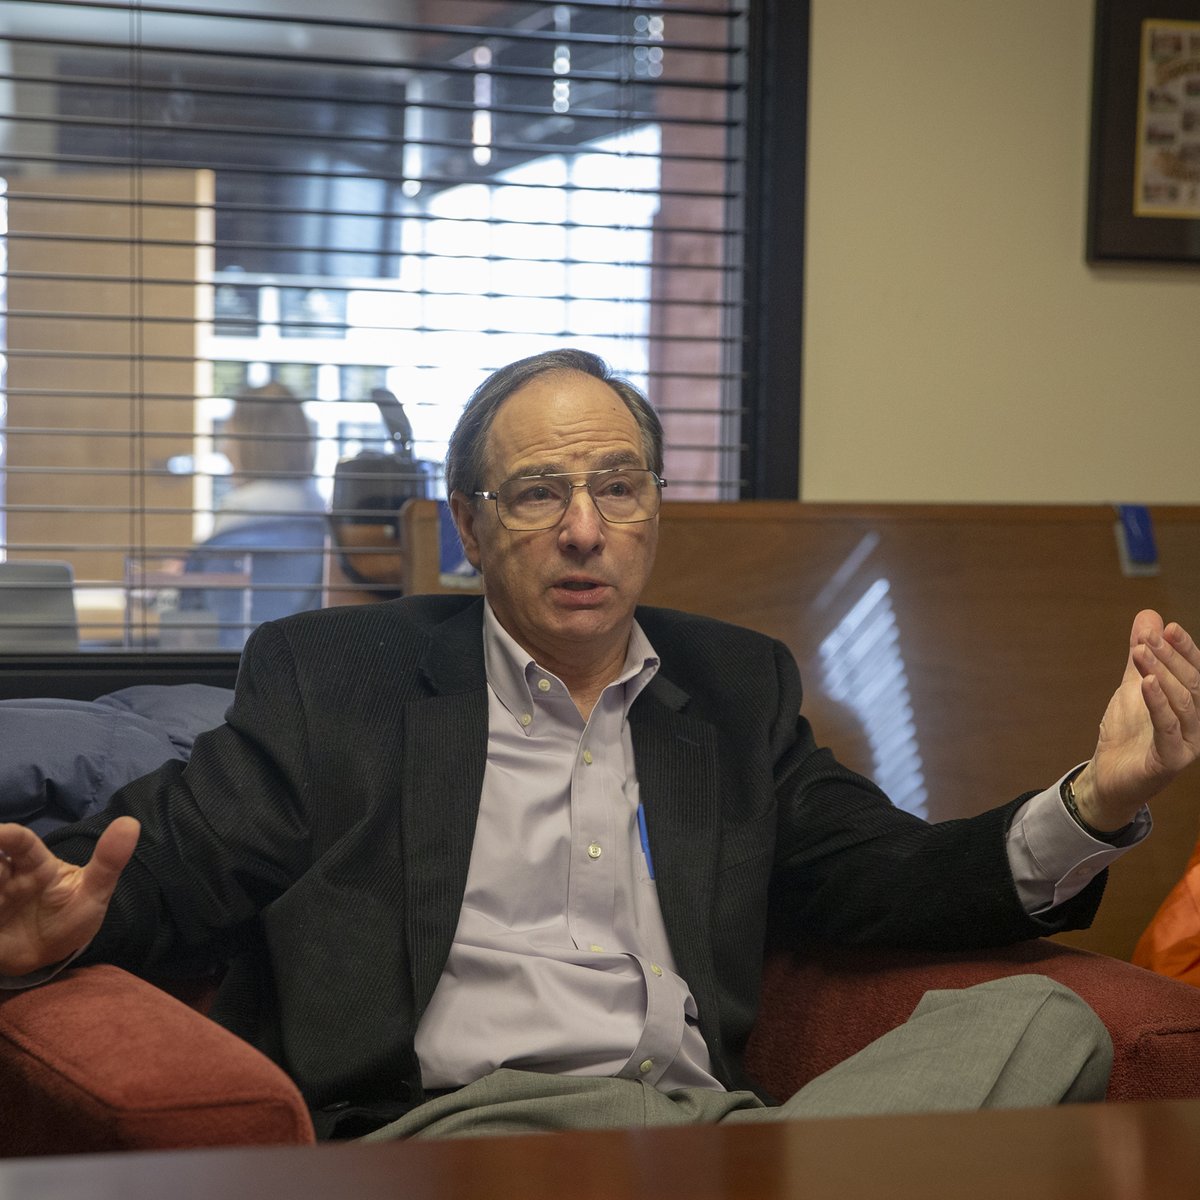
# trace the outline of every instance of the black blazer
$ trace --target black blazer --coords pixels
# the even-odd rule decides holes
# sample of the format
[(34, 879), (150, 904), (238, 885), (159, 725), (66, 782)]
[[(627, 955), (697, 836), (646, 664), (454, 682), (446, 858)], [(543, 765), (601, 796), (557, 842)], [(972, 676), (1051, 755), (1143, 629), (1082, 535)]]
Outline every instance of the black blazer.
[[(450, 950), (465, 884), (486, 759), (487, 716), (480, 598), (430, 596), (302, 614), (260, 627), (248, 642), (227, 724), (198, 739), (186, 770), (175, 762), (121, 790), (103, 815), (51, 835), (57, 854), (83, 862), (105, 821), (130, 812), (143, 822), (143, 837), (88, 959), (113, 961), (145, 974), (231, 959), (213, 1016), (279, 1061), (318, 1111), (368, 1106), (382, 1121), (423, 1097), (412, 1039)], [(877, 788), (817, 747), (802, 716), (799, 673), (786, 647), (759, 634), (701, 617), (644, 607), (637, 614), (663, 665), (631, 710), (632, 739), (664, 921), (679, 970), (692, 989), (716, 1075), (729, 1086), (745, 1086), (739, 1061), (757, 1009), (764, 946), (811, 937), (847, 942), (949, 948), (999, 944), (1086, 924), (1099, 901), (1103, 879), (1040, 919), (1024, 914), (1010, 876), (1003, 839), (1017, 801), (972, 819), (930, 825), (893, 807)]]

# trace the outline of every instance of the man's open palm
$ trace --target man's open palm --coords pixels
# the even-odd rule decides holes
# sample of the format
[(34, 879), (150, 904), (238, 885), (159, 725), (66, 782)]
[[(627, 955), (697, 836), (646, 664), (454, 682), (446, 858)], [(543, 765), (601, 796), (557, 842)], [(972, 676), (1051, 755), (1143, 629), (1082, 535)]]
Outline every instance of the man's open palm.
[(87, 866), (79, 867), (59, 860), (32, 831), (20, 825), (0, 824), (0, 975), (20, 976), (64, 960), (89, 943), (99, 929), (120, 874), (131, 857), (141, 829), (137, 821), (129, 817), (119, 817), (104, 831)]
[(1165, 626), (1159, 614), (1148, 610), (1138, 613), (1131, 632), (1130, 650), (1121, 684), (1110, 701), (1103, 718), (1092, 766), (1094, 792), (1092, 813), (1109, 825), (1131, 819), (1138, 809), (1200, 755), (1200, 650), (1186, 631), (1174, 623)]

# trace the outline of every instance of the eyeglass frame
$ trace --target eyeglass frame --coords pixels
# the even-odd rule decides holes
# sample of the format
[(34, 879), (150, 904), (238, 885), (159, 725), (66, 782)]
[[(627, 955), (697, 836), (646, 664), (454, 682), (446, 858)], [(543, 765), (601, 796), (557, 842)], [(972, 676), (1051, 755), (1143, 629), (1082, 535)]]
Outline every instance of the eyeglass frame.
[[(471, 497), (495, 501), (497, 518), (502, 526), (512, 532), (543, 532), (557, 527), (568, 512), (574, 491), (582, 488), (586, 489), (598, 514), (605, 523), (618, 526), (640, 524), (654, 519), (660, 511), (662, 490), (668, 486), (668, 481), (652, 469), (645, 467), (619, 466), (581, 472), (549, 472), (525, 476), (515, 476), (503, 481), (497, 490), (478, 490), (471, 493)], [(500, 511), (500, 490), (510, 483), (543, 479), (561, 480), (573, 478), (579, 476), (586, 476), (585, 483), (568, 483), (568, 492), (558, 517), (552, 524), (530, 528), (513, 529), (506, 525)], [(592, 482), (599, 476), (633, 472), (644, 472), (650, 475), (654, 481), (659, 501), (659, 508), (649, 515), (628, 521), (613, 520), (604, 513), (592, 489)]]

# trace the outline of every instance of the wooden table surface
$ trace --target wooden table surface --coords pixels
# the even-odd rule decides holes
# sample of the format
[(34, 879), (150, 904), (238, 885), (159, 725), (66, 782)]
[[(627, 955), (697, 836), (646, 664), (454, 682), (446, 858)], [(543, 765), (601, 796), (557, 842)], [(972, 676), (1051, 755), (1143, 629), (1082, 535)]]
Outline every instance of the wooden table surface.
[(785, 1197), (813, 1200), (1160, 1200), (1200, 1195), (1200, 1101), (1074, 1106), (1057, 1109), (882, 1118), (820, 1120), (752, 1126), (705, 1127), (281, 1149), (206, 1150), (13, 1160), (0, 1163), (0, 1196), (5, 1200), (263, 1200), (272, 1196), (294, 1200), (447, 1200), (466, 1197), (494, 1200), (779, 1200)]

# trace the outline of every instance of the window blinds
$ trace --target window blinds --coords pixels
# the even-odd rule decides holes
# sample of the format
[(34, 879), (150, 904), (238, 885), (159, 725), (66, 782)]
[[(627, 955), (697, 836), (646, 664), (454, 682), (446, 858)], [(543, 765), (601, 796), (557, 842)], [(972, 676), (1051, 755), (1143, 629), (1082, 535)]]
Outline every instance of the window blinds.
[(297, 0), (221, 0), (205, 4), (7, 0), (0, 15), (0, 305), (3, 322), (0, 650), (237, 648), (257, 621), (298, 607), (395, 594), (394, 508), (408, 496), (441, 497), (444, 445), (465, 399), (491, 368), (559, 344), (594, 350), (646, 390), (664, 420), (671, 499), (735, 498), (743, 492), (746, 179), (748, 10), (728, 1), (547, 4), (457, 0), (346, 0), (334, 7)]

